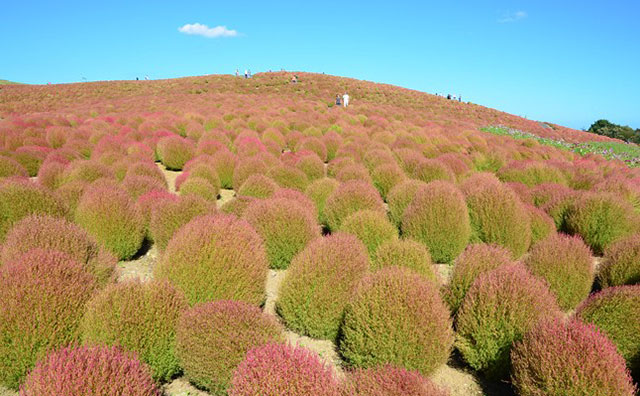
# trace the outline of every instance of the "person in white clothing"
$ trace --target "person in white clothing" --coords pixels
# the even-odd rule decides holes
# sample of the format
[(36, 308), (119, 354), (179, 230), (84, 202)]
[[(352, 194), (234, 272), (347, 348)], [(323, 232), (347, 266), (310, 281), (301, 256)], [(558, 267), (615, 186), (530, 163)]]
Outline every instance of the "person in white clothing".
[(345, 92), (343, 96), (343, 103), (344, 107), (347, 107), (349, 103), (349, 95)]

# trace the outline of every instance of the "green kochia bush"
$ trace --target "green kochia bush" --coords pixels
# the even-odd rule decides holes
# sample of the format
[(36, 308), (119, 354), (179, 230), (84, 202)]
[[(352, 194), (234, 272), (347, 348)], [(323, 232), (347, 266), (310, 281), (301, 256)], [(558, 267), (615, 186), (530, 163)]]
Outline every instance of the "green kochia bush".
[(305, 191), (305, 194), (311, 198), (317, 208), (318, 214), (318, 222), (325, 225), (327, 221), (324, 212), (325, 203), (328, 198), (339, 185), (339, 182), (334, 179), (328, 178), (321, 178), (323, 179), (316, 180), (309, 185)]
[(600, 292), (592, 295), (579, 306), (576, 311), (576, 316), (585, 322), (594, 324), (611, 339), (626, 362), (635, 377), (640, 376), (640, 327), (640, 285), (632, 285), (607, 288)]
[(247, 196), (259, 198), (267, 198), (273, 195), (274, 192), (279, 188), (278, 184), (268, 177), (261, 174), (251, 174), (245, 181), (239, 189), (237, 193), (240, 196)]
[(265, 285), (268, 268), (267, 255), (261, 238), (247, 222), (230, 215), (208, 215), (195, 218), (177, 231), (169, 242), (164, 254), (155, 269), (155, 275), (159, 278), (166, 278), (184, 292), (190, 304), (221, 299), (233, 299), (259, 305), (264, 301)]
[(111, 279), (117, 260), (113, 255), (104, 249), (99, 247), (96, 241), (84, 230), (77, 225), (69, 222), (65, 219), (42, 215), (33, 215), (23, 219), (14, 225), (8, 233), (4, 244), (0, 250), (0, 264), (6, 264), (19, 259), (23, 255), (33, 249), (55, 250), (66, 254), (76, 261), (84, 265), (85, 269), (96, 277), (98, 283), (103, 284)]
[(175, 327), (182, 312), (188, 308), (188, 304), (183, 294), (166, 281), (154, 281), (145, 284), (135, 280), (111, 285), (92, 298), (87, 305), (87, 310), (81, 323), (82, 335), (85, 343), (94, 344), (119, 345), (131, 351), (135, 351), (141, 360), (150, 365), (154, 380), (167, 381), (181, 370), (175, 355)]
[(532, 245), (556, 232), (556, 225), (553, 218), (552, 218), (542, 210), (532, 205), (525, 205), (529, 215), (531, 226), (531, 245)]
[(177, 230), (196, 216), (215, 213), (215, 204), (208, 201), (203, 198), (196, 196), (187, 195), (183, 196), (176, 200), (159, 200), (156, 205), (152, 208), (149, 226), (149, 232), (151, 237), (160, 251), (164, 251), (170, 239)]
[(52, 350), (79, 340), (79, 323), (84, 311), (86, 303), (96, 288), (95, 277), (87, 272), (82, 265), (63, 253), (35, 249), (15, 261), (0, 267), (0, 384), (16, 390), (29, 370), (33, 369), (34, 363)]
[(598, 275), (600, 283), (602, 287), (618, 286), (628, 284), (635, 284), (640, 283), (640, 234), (636, 234), (613, 243), (604, 251), (604, 262)]
[(62, 395), (102, 396), (111, 395), (144, 396), (160, 396), (161, 392), (151, 377), (148, 367), (139, 361), (134, 354), (125, 351), (118, 347), (96, 346), (74, 346), (63, 348), (50, 354), (38, 363), (19, 391), (21, 396)]
[(573, 237), (562, 234), (555, 234), (537, 243), (532, 249), (525, 262), (531, 273), (546, 280), (551, 290), (555, 295), (561, 308), (566, 311), (575, 308), (582, 300), (588, 296), (591, 289), (594, 277), (593, 268), (590, 250), (579, 237)]
[(563, 395), (570, 396), (595, 395), (610, 396), (633, 396), (635, 390), (623, 358), (619, 354), (611, 341), (593, 325), (584, 324), (574, 319), (565, 324), (559, 320), (544, 321), (533, 327), (520, 342), (515, 344), (511, 353), (512, 365), (512, 381), (521, 396)]
[(274, 180), (278, 185), (284, 188), (291, 188), (300, 191), (305, 191), (305, 190), (309, 184), (309, 180), (306, 174), (300, 170), (290, 166), (282, 165), (271, 168), (266, 175)]
[(219, 190), (214, 186), (206, 179), (201, 177), (193, 176), (187, 179), (186, 181), (181, 184), (179, 192), (181, 196), (187, 196), (194, 195), (203, 198), (208, 201), (216, 201), (217, 199)]
[(389, 208), (389, 216), (391, 220), (396, 226), (400, 226), (405, 210), (413, 200), (418, 190), (427, 185), (427, 183), (413, 179), (408, 179), (399, 183), (392, 188), (387, 195), (387, 201)]
[(159, 158), (163, 165), (169, 169), (174, 170), (181, 170), (187, 161), (188, 161), (195, 155), (195, 148), (193, 143), (189, 140), (176, 135), (168, 136), (162, 138), (158, 141), (156, 150)]
[(27, 177), (29, 176), (27, 170), (18, 162), (12, 158), (5, 156), (0, 155), (0, 178), (8, 177), (13, 176), (18, 176)]
[(180, 319), (177, 329), (177, 353), (186, 376), (192, 383), (217, 395), (225, 395), (234, 370), (242, 361), (249, 350), (255, 347), (284, 340), (282, 329), (274, 317), (263, 314), (259, 308), (242, 302), (225, 300), (199, 304), (185, 312)]
[(398, 231), (396, 227), (391, 224), (385, 214), (377, 211), (367, 210), (362, 210), (352, 214), (345, 218), (341, 225), (340, 230), (344, 232), (352, 234), (359, 238), (365, 245), (371, 258), (374, 258), (377, 250), (380, 245), (387, 241), (398, 240)]
[(320, 360), (316, 354), (304, 348), (281, 344), (268, 344), (250, 350), (235, 371), (228, 393), (229, 396), (306, 396), (310, 395), (319, 396), (339, 396), (339, 386), (336, 378), (331, 368)]
[(330, 236), (317, 239), (308, 244), (306, 248), (294, 258), (280, 289), (280, 295), (276, 303), (276, 309), (288, 327), (297, 332), (317, 338), (336, 339), (345, 306), (356, 285), (368, 270), (369, 262), (365, 247), (356, 237), (348, 234), (337, 233)]
[(346, 309), (341, 331), (339, 350), (347, 363), (351, 366), (367, 368), (387, 363), (419, 371), (425, 375), (432, 373), (437, 367), (445, 363), (449, 356), (454, 339), (451, 321), (448, 310), (441, 298), (437, 287), (433, 282), (406, 268), (390, 267), (376, 272), (363, 280)]
[(141, 247), (145, 232), (145, 224), (144, 219), (139, 209), (125, 191), (116, 188), (95, 186), (86, 190), (81, 198), (75, 213), (75, 221), (86, 230), (100, 243), (122, 260), (132, 257)]
[(387, 195), (392, 188), (407, 178), (407, 176), (397, 163), (386, 163), (378, 166), (372, 170), (372, 175), (373, 183), (380, 193), (382, 197), (386, 199)]
[(637, 229), (637, 218), (631, 205), (622, 199), (612, 194), (606, 193), (586, 193), (569, 208), (567, 215), (567, 227), (571, 233), (580, 235), (596, 254), (602, 253), (610, 243), (630, 235)]
[(483, 371), (489, 378), (504, 378), (508, 375), (510, 363), (509, 355), (514, 341), (520, 340), (524, 334), (536, 325), (540, 319), (557, 316), (560, 312), (554, 297), (544, 282), (532, 276), (523, 265), (516, 265), (503, 265), (492, 271), (479, 275), (466, 294), (456, 317), (456, 346), (467, 363), (476, 370)]
[(432, 263), (431, 257), (427, 248), (421, 243), (408, 239), (395, 239), (382, 243), (376, 251), (375, 258), (372, 260), (371, 267), (374, 271), (392, 266), (406, 267), (409, 268), (431, 280), (436, 281), (437, 279)]
[(389, 365), (384, 365), (365, 369), (356, 369), (348, 372), (344, 381), (341, 387), (343, 396), (408, 396), (448, 396), (448, 392), (438, 387), (431, 381), (416, 371), (411, 371)]
[(457, 312), (468, 290), (479, 275), (490, 271), (507, 264), (513, 264), (510, 253), (507, 249), (499, 245), (479, 244), (471, 244), (465, 250), (457, 259), (448, 284), (444, 291), (443, 297), (448, 304), (454, 314)]
[(451, 183), (442, 181), (435, 181), (416, 192), (414, 199), (405, 211), (402, 220), (402, 231), (404, 235), (422, 243), (428, 248), (432, 258), (435, 262), (444, 263), (452, 261), (460, 254), (468, 243), (471, 231), (467, 209), (461, 192)]
[(369, 183), (357, 180), (352, 180), (341, 184), (334, 191), (328, 198), (325, 204), (324, 211), (327, 221), (328, 227), (332, 230), (338, 230), (344, 220), (350, 215), (358, 211), (367, 209), (377, 211), (384, 214), (386, 212), (383, 205), (383, 202), (377, 190)]
[(288, 267), (293, 257), (298, 253), (312, 240), (320, 236), (320, 229), (316, 222), (316, 212), (306, 209), (295, 201), (287, 199), (269, 199), (265, 200), (257, 200), (251, 203), (244, 212), (243, 216), (255, 229), (264, 241), (271, 269), (283, 269)]

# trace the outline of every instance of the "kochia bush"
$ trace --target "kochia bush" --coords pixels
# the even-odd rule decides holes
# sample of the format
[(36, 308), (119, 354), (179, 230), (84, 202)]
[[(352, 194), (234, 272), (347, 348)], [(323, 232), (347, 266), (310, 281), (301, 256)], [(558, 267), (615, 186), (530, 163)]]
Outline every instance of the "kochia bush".
[(277, 183), (267, 176), (260, 174), (251, 174), (240, 187), (237, 192), (237, 195), (242, 196), (246, 196), (258, 198), (267, 198), (273, 195), (273, 194), (279, 187)]
[(326, 217), (324, 213), (324, 208), (328, 198), (339, 185), (340, 183), (334, 179), (330, 178), (323, 178), (314, 181), (309, 185), (305, 191), (305, 195), (309, 196), (316, 206), (318, 213), (318, 223), (326, 225)]
[(182, 312), (188, 308), (188, 304), (183, 294), (166, 281), (156, 281), (145, 283), (135, 280), (110, 285), (90, 300), (81, 323), (82, 337), (85, 343), (94, 344), (119, 345), (138, 354), (139, 358), (150, 366), (153, 378), (158, 381), (167, 381), (181, 370), (175, 355), (175, 327)]
[(235, 371), (228, 393), (229, 396), (306, 396), (310, 395), (319, 396), (339, 396), (339, 386), (336, 378), (331, 368), (320, 360), (316, 354), (302, 347), (279, 344), (268, 344), (250, 350)]
[(152, 378), (148, 367), (139, 361), (134, 354), (125, 351), (119, 347), (97, 346), (70, 346), (51, 353), (39, 361), (20, 389), (20, 396), (63, 395), (101, 395), (160, 396), (161, 392)]
[(406, 268), (396, 267), (389, 267), (376, 272), (364, 279), (357, 289), (356, 293), (347, 306), (341, 329), (339, 351), (349, 366), (366, 368), (388, 363), (409, 369), (420, 371), (423, 375), (427, 375), (446, 362), (449, 356), (454, 339), (452, 325), (448, 310), (441, 298), (437, 287), (433, 282)]
[(601, 267), (598, 276), (600, 284), (603, 288), (614, 286), (619, 286), (629, 284), (635, 284), (640, 283), (640, 234), (635, 234), (631, 236), (617, 241), (608, 246), (604, 253), (604, 262)]
[(345, 218), (340, 227), (340, 231), (352, 234), (359, 238), (368, 250), (369, 256), (373, 259), (379, 246), (384, 242), (398, 240), (398, 229), (390, 223), (386, 215), (378, 211), (366, 210), (361, 210), (352, 214)]
[(230, 215), (217, 215), (198, 216), (179, 229), (171, 239), (160, 261), (153, 272), (159, 279), (167, 279), (184, 292), (190, 304), (223, 299), (233, 299), (259, 305), (264, 301), (265, 285), (268, 268), (267, 255), (261, 238), (247, 222)]
[(17, 176), (28, 177), (29, 175), (26, 169), (18, 162), (12, 158), (7, 156), (0, 155), (0, 178), (8, 177), (13, 176)]
[(371, 267), (374, 271), (393, 266), (406, 267), (422, 275), (428, 279), (435, 281), (437, 280), (436, 274), (433, 267), (431, 257), (427, 248), (422, 244), (413, 240), (407, 239), (395, 239), (385, 242), (379, 246), (376, 252), (375, 257), (372, 261)]
[(177, 327), (177, 353), (186, 376), (192, 383), (217, 395), (225, 395), (234, 370), (242, 361), (249, 350), (265, 344), (284, 341), (282, 329), (274, 317), (263, 314), (259, 308), (243, 302), (224, 300), (196, 305), (182, 314)]
[(471, 232), (468, 213), (462, 194), (453, 184), (443, 181), (434, 181), (417, 191), (411, 203), (406, 209), (402, 218), (402, 234), (422, 243), (428, 248), (432, 258), (435, 262), (444, 263), (452, 261), (460, 254), (468, 243)]
[(346, 377), (341, 386), (343, 396), (351, 396), (355, 395), (364, 396), (449, 396), (448, 392), (438, 387), (431, 381), (416, 371), (411, 371), (390, 365), (383, 365), (366, 369), (356, 369), (347, 373)]
[(205, 178), (194, 176), (196, 177), (189, 177), (186, 181), (181, 184), (179, 192), (181, 196), (195, 196), (200, 197), (208, 201), (213, 202), (217, 200), (219, 190), (206, 179)]
[(392, 188), (407, 178), (407, 177), (400, 167), (395, 163), (390, 163), (386, 164), (382, 164), (373, 169), (372, 174), (373, 185), (377, 188), (382, 197), (386, 199), (387, 195)]
[(267, 176), (274, 180), (280, 187), (295, 189), (302, 192), (306, 189), (309, 184), (309, 180), (306, 174), (300, 170), (290, 166), (282, 165), (271, 168), (267, 173)]
[(511, 353), (512, 367), (512, 381), (520, 396), (566, 395), (570, 396), (591, 395), (614, 396), (633, 396), (635, 390), (623, 358), (619, 355), (614, 344), (593, 325), (584, 324), (574, 319), (565, 324), (559, 320), (551, 320), (543, 321), (531, 329), (520, 342), (515, 343)]
[(324, 213), (326, 217), (328, 227), (332, 230), (338, 230), (344, 220), (350, 215), (360, 210), (373, 210), (384, 214), (386, 212), (384, 208), (382, 199), (376, 189), (369, 183), (357, 180), (351, 180), (338, 186), (328, 198), (325, 204)]
[(161, 138), (158, 142), (156, 149), (160, 160), (164, 166), (171, 170), (181, 170), (187, 161), (188, 161), (195, 155), (195, 148), (193, 142), (177, 135), (172, 135)]
[(389, 209), (389, 216), (391, 220), (396, 226), (400, 226), (405, 210), (413, 200), (418, 190), (427, 185), (427, 183), (413, 179), (408, 179), (401, 182), (394, 186), (389, 192), (386, 197)]
[(552, 218), (542, 210), (532, 205), (525, 205), (529, 215), (531, 227), (531, 245), (533, 245), (537, 242), (546, 238), (556, 232), (556, 225), (553, 218)]
[(550, 289), (555, 295), (561, 308), (566, 311), (574, 308), (585, 298), (589, 295), (594, 277), (593, 267), (590, 250), (579, 237), (573, 237), (562, 234), (555, 234), (535, 244), (524, 262), (533, 275), (543, 278), (548, 282)]
[(15, 261), (0, 267), (0, 366), (0, 384), (16, 390), (36, 361), (54, 349), (79, 340), (79, 323), (84, 311), (86, 303), (96, 288), (95, 277), (84, 270), (83, 266), (63, 253), (35, 249)]
[(160, 251), (164, 251), (170, 239), (177, 230), (196, 216), (215, 213), (215, 204), (197, 196), (187, 195), (175, 200), (164, 199), (157, 201), (156, 205), (151, 210), (149, 228), (149, 232), (151, 237)]
[(464, 359), (473, 369), (484, 372), (490, 378), (504, 378), (508, 375), (510, 363), (510, 353), (513, 342), (521, 339), (524, 334), (532, 328), (542, 319), (558, 316), (560, 312), (556, 300), (544, 282), (532, 276), (523, 265), (503, 265), (489, 272), (479, 275), (466, 294), (456, 317), (456, 347), (461, 353)]
[(336, 339), (345, 306), (356, 285), (368, 270), (369, 262), (365, 247), (356, 237), (348, 234), (337, 233), (330, 236), (317, 239), (309, 243), (305, 249), (292, 260), (289, 270), (282, 284), (275, 308), (288, 327), (297, 332), (317, 338)]

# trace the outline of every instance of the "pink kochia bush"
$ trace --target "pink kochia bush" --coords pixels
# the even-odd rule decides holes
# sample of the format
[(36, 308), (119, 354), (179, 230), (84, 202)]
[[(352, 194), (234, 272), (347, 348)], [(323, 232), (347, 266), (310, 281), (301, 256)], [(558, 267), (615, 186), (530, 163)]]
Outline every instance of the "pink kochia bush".
[(167, 381), (181, 370), (175, 355), (175, 327), (182, 312), (188, 308), (188, 304), (182, 292), (178, 290), (167, 281), (155, 281), (144, 283), (136, 280), (109, 285), (89, 301), (81, 325), (83, 339), (85, 343), (94, 344), (119, 345), (138, 354), (139, 358), (150, 366), (153, 378), (160, 381)]
[(131, 353), (125, 351), (118, 347), (98, 346), (72, 346), (63, 348), (48, 355), (40, 361), (29, 375), (20, 390), (20, 396), (64, 395), (85, 396), (103, 396), (116, 395), (139, 396), (160, 396), (161, 392), (151, 377), (150, 370)]
[(436, 284), (420, 275), (406, 268), (390, 267), (378, 271), (363, 280), (346, 308), (341, 330), (339, 351), (349, 366), (366, 368), (388, 363), (420, 372), (424, 375), (429, 375), (439, 366), (447, 362), (454, 340), (454, 336), (449, 312), (441, 298)]
[(211, 392), (216, 395), (225, 395), (234, 370), (242, 361), (249, 350), (264, 344), (282, 342), (284, 338), (281, 327), (273, 316), (266, 315), (257, 307), (243, 302), (226, 300), (221, 300), (197, 305), (183, 313), (177, 327), (177, 353), (186, 377), (194, 384)]
[(383, 202), (377, 190), (369, 183), (357, 180), (351, 180), (339, 185), (327, 199), (324, 209), (324, 213), (326, 217), (328, 226), (330, 230), (337, 230), (340, 228), (342, 221), (355, 212), (366, 209), (385, 213)]
[(590, 250), (579, 237), (574, 237), (561, 234), (555, 234), (535, 244), (524, 262), (532, 274), (544, 279), (548, 282), (550, 289), (555, 295), (561, 308), (566, 311), (574, 308), (589, 295), (594, 278), (593, 267)]
[(75, 213), (75, 222), (81, 226), (100, 243), (122, 260), (132, 257), (141, 247), (145, 232), (145, 226), (144, 219), (139, 209), (124, 190), (107, 186), (103, 187), (95, 186), (86, 190), (82, 196)]
[(572, 318), (567, 324), (557, 319), (543, 321), (531, 329), (520, 342), (515, 343), (511, 353), (512, 367), (512, 381), (520, 396), (564, 395), (569, 396), (596, 395), (609, 396), (633, 396), (635, 390), (624, 360), (616, 350), (615, 346), (596, 326), (585, 324)]
[(114, 256), (103, 248), (99, 247), (96, 241), (84, 230), (77, 225), (69, 222), (65, 219), (42, 215), (33, 215), (20, 220), (8, 233), (4, 244), (0, 250), (0, 266), (19, 259), (24, 254), (34, 249), (55, 250), (66, 254), (84, 266), (86, 270), (94, 275), (99, 284), (105, 284), (112, 276), (117, 260)]
[(620, 240), (610, 245), (604, 252), (604, 262), (598, 275), (601, 286), (604, 287), (619, 286), (627, 284), (636, 284), (640, 283), (640, 234), (635, 234), (631, 236)]
[(510, 363), (509, 357), (513, 342), (521, 339), (524, 334), (536, 325), (539, 320), (561, 315), (555, 299), (544, 282), (532, 276), (522, 264), (503, 265), (492, 271), (479, 275), (466, 294), (456, 317), (456, 347), (461, 353), (465, 361), (474, 369), (483, 372), (490, 378), (504, 378), (508, 375)]
[(84, 311), (86, 303), (96, 288), (95, 277), (87, 272), (82, 265), (63, 253), (36, 249), (31, 251), (16, 261), (3, 265), (0, 270), (0, 384), (16, 390), (27, 373), (34, 366), (35, 362), (51, 350), (79, 340), (79, 323)]
[(228, 393), (229, 396), (306, 396), (310, 395), (319, 396), (339, 396), (339, 385), (330, 367), (326, 365), (312, 352), (304, 348), (281, 344), (269, 344), (249, 350), (244, 360), (235, 371)]
[(194, 156), (195, 150), (193, 143), (189, 140), (176, 135), (164, 137), (158, 141), (156, 150), (159, 158), (163, 165), (169, 169), (174, 170), (181, 170), (187, 161), (188, 161)]
[(345, 379), (341, 385), (342, 396), (448, 396), (448, 392), (436, 386), (433, 382), (416, 371), (411, 371), (389, 365), (383, 365), (366, 369), (356, 369), (348, 372)]
[(417, 191), (413, 200), (404, 213), (402, 220), (402, 233), (406, 236), (422, 243), (428, 248), (432, 258), (435, 262), (444, 263), (452, 261), (460, 254), (468, 243), (471, 232), (468, 213), (462, 194), (453, 184), (443, 181), (434, 181)]
[(296, 201), (281, 198), (277, 199), (257, 200), (251, 203), (244, 212), (243, 216), (255, 229), (264, 241), (270, 265), (272, 269), (284, 269), (288, 267), (293, 257), (297, 254), (312, 240), (320, 236), (320, 229), (316, 222), (316, 212), (307, 209)]
[(264, 287), (268, 270), (268, 260), (264, 245), (260, 237), (250, 224), (231, 215), (216, 214), (197, 217), (179, 229), (172, 237), (154, 273), (159, 279), (167, 279), (184, 292), (190, 304), (225, 299), (244, 301), (259, 306), (264, 300), (265, 291)]
[(276, 309), (288, 327), (296, 331), (317, 338), (336, 339), (345, 306), (356, 285), (369, 269), (369, 261), (365, 247), (354, 235), (336, 233), (310, 242), (304, 250), (293, 259), (288, 272), (282, 284), (279, 297), (276, 303)]

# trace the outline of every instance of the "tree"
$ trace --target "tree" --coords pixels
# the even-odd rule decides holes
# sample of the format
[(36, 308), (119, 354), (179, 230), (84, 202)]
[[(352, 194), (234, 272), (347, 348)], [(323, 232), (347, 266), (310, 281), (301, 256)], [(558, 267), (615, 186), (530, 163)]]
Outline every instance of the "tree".
[(593, 123), (588, 130), (588, 132), (622, 140), (627, 142), (640, 143), (640, 129), (635, 130), (628, 126), (623, 126), (612, 123), (607, 120), (601, 119)]

